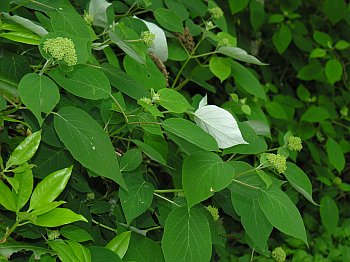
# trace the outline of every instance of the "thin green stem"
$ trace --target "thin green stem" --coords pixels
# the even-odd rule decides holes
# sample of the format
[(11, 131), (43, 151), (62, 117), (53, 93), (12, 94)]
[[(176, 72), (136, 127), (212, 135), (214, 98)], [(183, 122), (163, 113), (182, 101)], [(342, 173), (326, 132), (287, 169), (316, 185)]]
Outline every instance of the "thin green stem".
[(140, 125), (144, 124), (148, 124), (161, 125), (161, 123), (157, 122), (129, 122), (127, 123), (131, 125), (132, 124), (140, 124)]
[(0, 240), (0, 244), (4, 243), (8, 240), (7, 239), (10, 235), (19, 225), (21, 221), (19, 220), (18, 219), (15, 223), (10, 229), (6, 230), (6, 232), (2, 238)]
[(183, 189), (166, 189), (162, 190), (154, 190), (155, 193), (178, 193), (183, 192)]
[(197, 58), (206, 56), (211, 55), (218, 53), (217, 51), (214, 51), (206, 53), (193, 56), (190, 57), (192, 58)]
[(153, 227), (146, 229), (147, 232), (159, 229), (163, 228), (160, 226), (156, 226), (154, 227)]
[(101, 226), (101, 227), (113, 232), (116, 232), (116, 229), (114, 229), (99, 222), (93, 219), (92, 218), (92, 222), (100, 226)]
[(164, 200), (177, 206), (180, 207), (180, 205), (169, 199), (165, 197), (154, 192), (153, 194), (158, 197)]
[(253, 189), (258, 190), (259, 190), (259, 188), (249, 184), (243, 182), (235, 179), (232, 179), (234, 180), (232, 181), (237, 183)]
[(42, 68), (39, 73), (39, 75), (43, 75), (47, 69), (51, 66), (52, 62), (52, 59), (48, 59), (50, 60), (47, 60)]
[(115, 103), (121, 111), (121, 112), (123, 115), (125, 119), (125, 122), (128, 123), (129, 121), (123, 109), (116, 99), (114, 97), (111, 93), (110, 96)]
[(171, 88), (175, 88), (176, 85), (178, 80), (180, 77), (182, 73), (189, 61), (190, 61), (191, 57), (188, 57), (184, 63), (182, 65), (178, 73), (175, 78), (175, 79), (171, 87)]

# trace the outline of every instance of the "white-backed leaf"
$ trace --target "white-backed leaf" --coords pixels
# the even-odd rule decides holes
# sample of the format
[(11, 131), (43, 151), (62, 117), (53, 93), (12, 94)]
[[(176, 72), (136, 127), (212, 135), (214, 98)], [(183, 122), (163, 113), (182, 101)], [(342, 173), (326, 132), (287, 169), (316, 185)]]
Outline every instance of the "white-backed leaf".
[(89, 7), (89, 13), (93, 18), (93, 25), (98, 26), (105, 28), (108, 28), (109, 24), (107, 13), (107, 8), (113, 4), (111, 4), (104, 0), (90, 0)]
[(268, 65), (264, 63), (263, 63), (253, 56), (248, 54), (246, 51), (242, 49), (237, 47), (227, 46), (223, 46), (218, 49), (218, 52), (233, 58), (240, 61), (254, 64), (259, 65)]
[(228, 111), (218, 107), (214, 105), (206, 105), (196, 110), (194, 119), (197, 125), (210, 134), (214, 137), (218, 144), (219, 148), (228, 148), (240, 144), (248, 144), (243, 138), (240, 130), (235, 119)]
[(7, 13), (2, 13), (2, 15), (6, 18), (15, 22), (16, 23), (21, 25), (27, 29), (40, 36), (44, 36), (44, 35), (48, 34), (48, 30), (47, 32), (46, 29), (41, 26), (36, 24), (30, 20), (16, 15), (11, 15)]

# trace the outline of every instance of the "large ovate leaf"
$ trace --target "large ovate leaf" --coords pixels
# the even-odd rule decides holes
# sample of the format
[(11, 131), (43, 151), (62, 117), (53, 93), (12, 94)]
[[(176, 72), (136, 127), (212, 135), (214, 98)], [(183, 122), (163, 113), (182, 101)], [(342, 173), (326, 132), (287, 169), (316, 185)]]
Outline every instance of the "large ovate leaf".
[(182, 261), (186, 262), (201, 261), (210, 261), (212, 247), (210, 229), (208, 221), (206, 217), (199, 209), (195, 208), (188, 210), (187, 207), (181, 207), (173, 210), (167, 218), (165, 225), (164, 233), (162, 241), (162, 247), (165, 259), (166, 262), (175, 262)]
[(107, 243), (106, 247), (116, 253), (122, 259), (124, 256), (128, 249), (129, 244), (131, 235), (131, 231), (127, 231), (118, 235), (111, 240)]
[(321, 199), (320, 206), (320, 212), (321, 220), (323, 225), (329, 233), (333, 233), (335, 230), (338, 224), (339, 220), (339, 211), (338, 207), (336, 203), (331, 197), (326, 195)]
[(272, 185), (266, 190), (259, 189), (258, 194), (258, 199), (259, 205), (265, 215), (271, 224), (279, 230), (284, 233), (288, 235), (292, 236), (301, 240), (307, 244), (307, 240), (306, 233), (303, 221), (301, 216), (297, 208), (287, 195), (281, 189), (274, 185)]
[(108, 28), (111, 21), (110, 20), (108, 16), (108, 9), (112, 4), (104, 0), (91, 0), (89, 4), (89, 14), (92, 16), (93, 20), (93, 25), (105, 28)]
[(153, 197), (153, 189), (154, 191), (153, 185), (145, 181), (140, 177), (136, 174), (126, 174), (124, 178), (128, 191), (121, 189), (120, 192), (120, 198), (122, 207), (128, 224), (130, 224), (133, 219), (140, 215), (148, 209), (151, 205)]
[(37, 118), (40, 124), (43, 122), (42, 118), (41, 113), (50, 113), (59, 101), (60, 97), (59, 91), (57, 86), (50, 78), (46, 76), (33, 73), (29, 73), (24, 76), (21, 80), (18, 87), (19, 93), (22, 101), (33, 113)]
[(155, 149), (151, 146), (138, 140), (133, 140), (133, 141), (148, 157), (157, 162), (163, 165), (166, 165), (166, 161), (162, 155)]
[(267, 64), (263, 63), (253, 56), (248, 54), (246, 51), (240, 48), (231, 46), (223, 46), (216, 50), (220, 53), (228, 56), (240, 61), (258, 65), (265, 65)]
[(59, 110), (54, 119), (54, 123), (58, 136), (76, 160), (80, 162), (84, 166), (97, 174), (111, 179), (122, 186), (126, 186), (120, 173), (119, 164), (117, 160), (114, 148), (108, 136), (103, 129), (89, 114), (82, 110), (74, 107), (64, 107)]
[(83, 66), (76, 69), (72, 72), (65, 76), (63, 71), (58, 69), (55, 70), (50, 73), (50, 76), (65, 89), (69, 92), (75, 95), (83, 98), (95, 100), (109, 97), (111, 91), (111, 87), (108, 79), (101, 70), (91, 67), (87, 66)]
[(303, 114), (301, 117), (301, 121), (303, 121), (313, 123), (321, 122), (331, 117), (329, 113), (325, 108), (317, 106), (311, 105)]
[(59, 170), (52, 173), (45, 178), (38, 184), (34, 190), (30, 200), (30, 204), (29, 211), (46, 205), (56, 199), (59, 195), (65, 188), (71, 175), (72, 170), (73, 166)]
[(343, 67), (341, 63), (336, 59), (332, 59), (328, 61), (327, 60), (325, 71), (326, 76), (328, 80), (332, 85), (337, 82), (341, 80), (343, 72)]
[(26, 162), (31, 159), (37, 150), (39, 146), (41, 139), (41, 130), (32, 134), (26, 138), (16, 147), (14, 151), (11, 155), (8, 161), (7, 166), (16, 165), (20, 165)]
[(335, 167), (339, 174), (344, 168), (345, 166), (345, 159), (344, 155), (340, 146), (333, 138), (329, 137), (326, 144), (326, 149), (329, 161), (331, 165)]
[(102, 262), (107, 262), (111, 261), (116, 262), (120, 262), (122, 261), (118, 255), (109, 249), (104, 247), (98, 246), (90, 246), (89, 248), (93, 262), (97, 261)]
[(234, 177), (235, 171), (233, 167), (227, 163), (222, 161), (222, 159), (217, 155), (210, 152), (200, 151), (186, 157), (183, 163), (182, 170), (182, 182), (188, 206), (191, 207), (200, 202), (207, 199), (215, 193), (227, 187), (232, 181)]
[(70, 240), (66, 240), (64, 241), (60, 239), (56, 239), (58, 240), (48, 241), (48, 245), (56, 252), (59, 258), (62, 262), (72, 262), (70, 261), (79, 262), (91, 262), (91, 257), (90, 250), (86, 247), (82, 245), (77, 242)]
[(160, 25), (166, 29), (171, 31), (176, 32), (182, 33), (183, 29), (183, 27), (181, 19), (176, 13), (168, 9), (163, 8), (159, 8), (155, 10), (154, 13), (155, 18)]
[(120, 170), (123, 171), (132, 171), (136, 169), (142, 162), (142, 154), (141, 150), (137, 149), (131, 149), (126, 152), (126, 153), (122, 155), (120, 163)]
[(273, 42), (278, 52), (281, 54), (286, 50), (290, 43), (292, 39), (292, 33), (288, 26), (282, 24), (280, 28), (274, 33), (273, 38)]
[(189, 109), (191, 107), (187, 100), (178, 92), (173, 89), (166, 88), (162, 88), (158, 93), (160, 97), (158, 103), (163, 107), (172, 112), (177, 113), (182, 113)]
[(285, 172), (284, 173), (285, 176), (289, 182), (293, 187), (296, 190), (303, 195), (306, 199), (312, 203), (312, 204), (317, 205), (317, 203), (313, 200), (312, 195), (312, 187), (311, 183), (309, 179), (302, 169), (300, 169), (297, 165), (293, 164), (295, 163), (287, 162), (287, 168)]
[(63, 227), (60, 230), (61, 235), (68, 239), (73, 240), (79, 242), (83, 242), (91, 240), (93, 240), (93, 239), (89, 232), (85, 230), (80, 227), (73, 225), (67, 225)]
[(248, 144), (243, 138), (240, 130), (236, 121), (232, 115), (228, 111), (218, 107), (214, 105), (206, 105), (201, 107), (195, 111), (195, 123), (199, 126), (205, 131), (213, 136), (217, 142), (219, 147), (223, 149), (231, 147), (240, 144)]
[(214, 56), (210, 59), (209, 63), (209, 67), (211, 71), (215, 76), (219, 78), (221, 82), (222, 82), (230, 76), (231, 72), (231, 70), (230, 59), (221, 57)]
[(39, 226), (48, 227), (55, 227), (79, 221), (89, 222), (81, 215), (77, 214), (71, 210), (70, 209), (62, 208), (56, 208), (48, 212), (37, 217), (35, 221), (35, 224)]
[(162, 122), (162, 127), (167, 131), (175, 135), (184, 139), (188, 142), (193, 144), (205, 150), (212, 151), (218, 150), (218, 146), (216, 140), (210, 135), (197, 126), (193, 123), (187, 120), (179, 118), (169, 118)]

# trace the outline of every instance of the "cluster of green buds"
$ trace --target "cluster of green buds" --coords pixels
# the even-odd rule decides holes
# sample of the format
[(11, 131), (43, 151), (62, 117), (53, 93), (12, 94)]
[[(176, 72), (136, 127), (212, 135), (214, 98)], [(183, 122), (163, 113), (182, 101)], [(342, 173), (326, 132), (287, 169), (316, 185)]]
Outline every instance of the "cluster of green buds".
[(287, 169), (286, 164), (286, 157), (282, 155), (278, 154), (268, 154), (266, 157), (268, 161), (269, 162), (271, 163), (278, 173), (284, 173), (286, 170)]
[(60, 234), (60, 231), (58, 230), (47, 230), (47, 236), (49, 240), (54, 240), (58, 238), (59, 238)]
[(148, 46), (152, 45), (154, 41), (155, 37), (155, 34), (154, 34), (149, 31), (144, 31), (143, 33), (142, 31), (141, 37), (141, 41), (147, 45)]
[(228, 38), (223, 38), (218, 41), (218, 46), (229, 46), (230, 45), (229, 40)]
[(75, 46), (72, 40), (64, 37), (58, 37), (54, 38), (48, 39), (44, 42), (43, 46), (43, 50), (47, 53), (48, 53), (56, 60), (65, 62), (68, 66), (72, 66), (76, 64), (77, 62), (77, 56), (75, 48)]
[(219, 18), (223, 17), (224, 14), (221, 8), (219, 7), (214, 7), (209, 9), (209, 13), (210, 13), (212, 18), (215, 19), (221, 19)]
[(151, 99), (146, 97), (141, 98), (140, 101), (141, 101), (147, 104), (152, 105), (153, 103), (157, 103), (159, 101), (160, 97), (160, 95), (154, 91), (153, 87), (150, 91), (151, 93)]
[(220, 218), (218, 210), (219, 209), (210, 205), (205, 208), (210, 212), (211, 216), (212, 214), (213, 219), (215, 222), (219, 220)]
[(286, 144), (289, 150), (296, 151), (300, 151), (302, 148), (302, 142), (300, 137), (291, 136), (287, 138), (287, 142)]
[(84, 12), (84, 13), (83, 17), (86, 23), (91, 26), (93, 22), (94, 19), (92, 15), (87, 12), (86, 11), (85, 9)]
[(286, 259), (286, 253), (283, 249), (282, 247), (278, 247), (274, 249), (271, 254), (272, 258), (277, 262), (284, 262)]

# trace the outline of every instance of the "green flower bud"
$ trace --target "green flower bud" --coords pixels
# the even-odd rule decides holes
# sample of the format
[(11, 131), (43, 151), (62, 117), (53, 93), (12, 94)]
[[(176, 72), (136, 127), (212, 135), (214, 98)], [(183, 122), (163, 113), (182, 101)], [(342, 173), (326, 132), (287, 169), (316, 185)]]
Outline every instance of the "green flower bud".
[(93, 200), (95, 197), (95, 193), (93, 192), (89, 192), (89, 194), (88, 192), (86, 196), (87, 200)]
[(146, 97), (142, 97), (141, 99), (140, 97), (140, 101), (150, 105), (151, 103), (152, 105), (152, 100), (151, 99)]
[(336, 185), (340, 185), (342, 183), (342, 179), (339, 177), (334, 177), (333, 179), (333, 183)]
[(93, 16), (84, 10), (84, 15), (83, 17), (86, 23), (91, 26), (93, 22), (94, 19)]
[(210, 9), (209, 10), (210, 15), (211, 13), (212, 18), (216, 19), (220, 19), (224, 14), (221, 8), (219, 7), (214, 7)]
[(214, 220), (214, 221), (218, 221), (220, 217), (219, 214), (218, 210), (217, 208), (210, 205), (205, 208), (210, 212), (210, 213), (212, 216)]
[(288, 149), (294, 151), (300, 151), (302, 148), (302, 142), (300, 138), (301, 137), (297, 137), (291, 136), (289, 138), (288, 136), (287, 143)]
[(145, 44), (149, 46), (152, 45), (155, 38), (155, 34), (154, 34), (149, 31), (144, 31), (146, 32), (142, 32), (141, 37), (141, 41), (145, 43)]
[(219, 46), (229, 46), (230, 45), (229, 40), (228, 38), (223, 38), (219, 40), (218, 43)]
[(283, 249), (282, 247), (278, 247), (274, 249), (271, 254), (272, 258), (277, 262), (284, 262), (286, 259), (286, 253)]
[(53, 240), (58, 238), (60, 235), (60, 234), (59, 230), (47, 230), (47, 235), (49, 240)]
[(55, 60), (65, 62), (68, 66), (72, 66), (76, 64), (77, 62), (77, 57), (76, 53), (75, 46), (72, 40), (67, 38), (61, 37), (58, 37), (54, 38), (48, 39), (44, 42), (43, 49), (45, 52), (50, 54)]
[(286, 157), (282, 155), (278, 154), (268, 154), (267, 156), (267, 160), (271, 163), (278, 173), (284, 173), (286, 170), (287, 169), (286, 164)]

